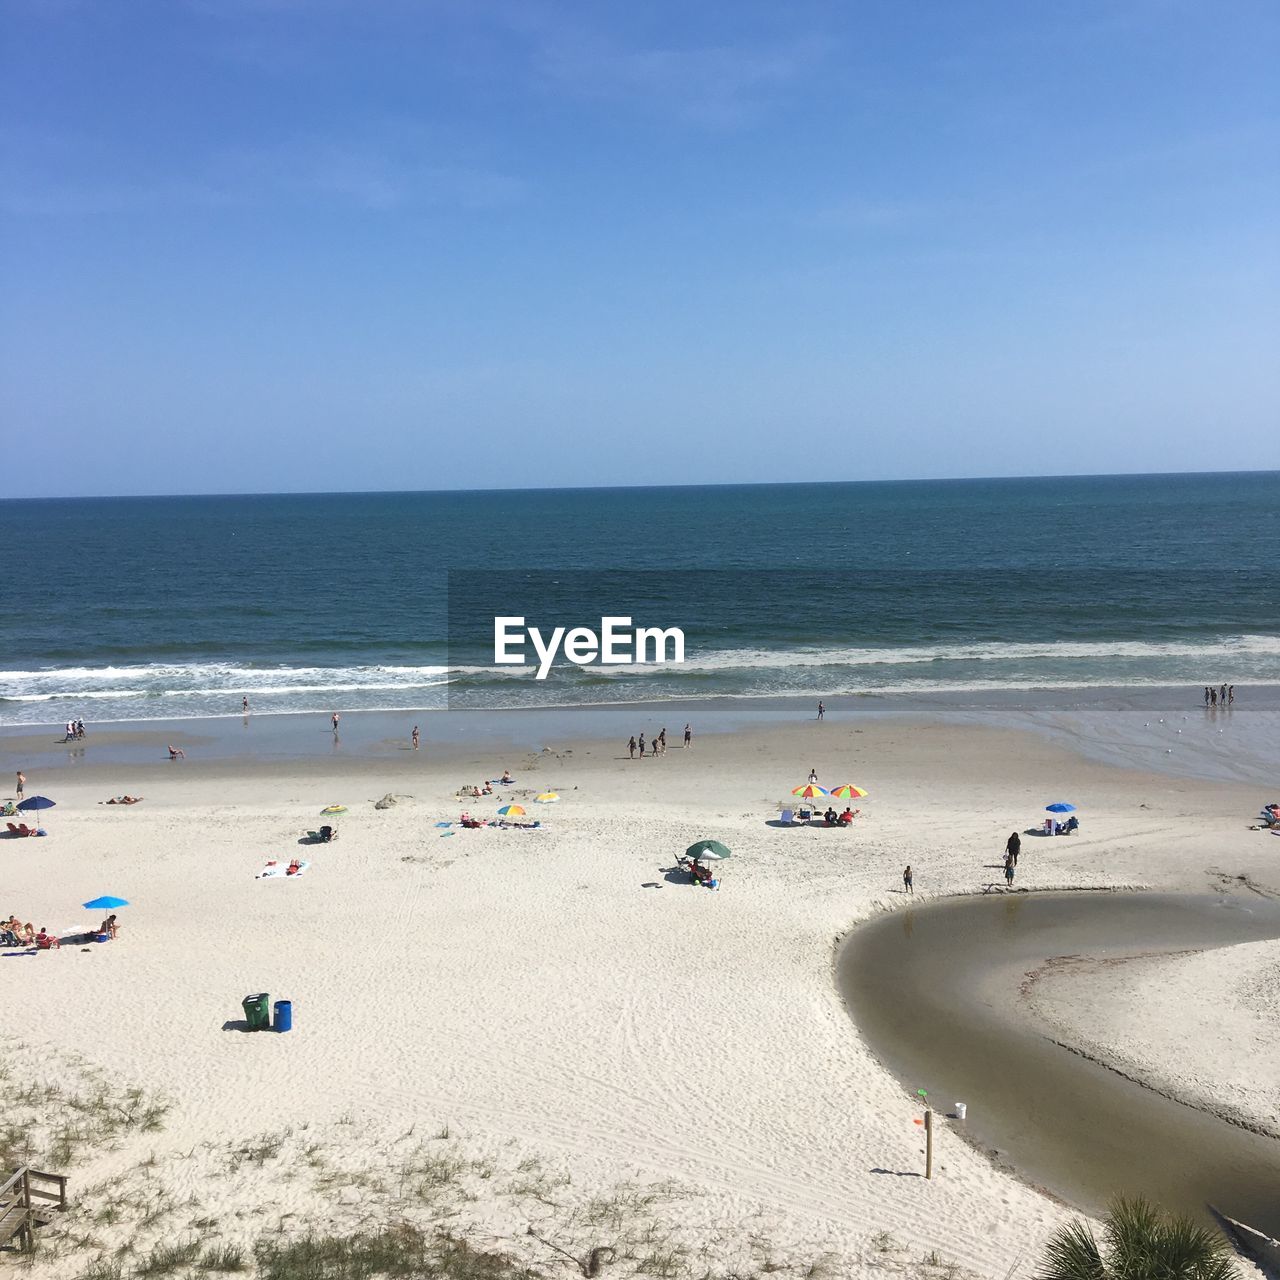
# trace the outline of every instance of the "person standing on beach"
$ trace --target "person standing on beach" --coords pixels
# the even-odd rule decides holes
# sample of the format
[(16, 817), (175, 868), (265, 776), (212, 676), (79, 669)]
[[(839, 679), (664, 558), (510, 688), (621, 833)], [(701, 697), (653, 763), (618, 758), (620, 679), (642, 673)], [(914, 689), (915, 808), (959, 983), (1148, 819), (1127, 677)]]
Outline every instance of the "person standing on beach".
[(1004, 869), (1004, 873), (1007, 885), (1011, 887), (1013, 885), (1015, 874), (1015, 866), (1011, 855), (1006, 855)]
[(659, 733), (659, 742), (661, 747), (661, 751), (665, 754), (666, 746), (666, 730), (664, 726)]
[(1210, 703), (1211, 707), (1217, 707), (1217, 693), (1216, 689), (1210, 688)]
[(1234, 684), (1228, 686), (1228, 705), (1233, 705), (1234, 701)]
[(248, 715), (250, 710), (249, 701), (246, 695), (242, 699), (242, 714)]
[(1006, 857), (1012, 860), (1012, 863), (1016, 868), (1020, 854), (1020, 835), (1015, 830), (1008, 839), (1006, 846)]
[(815, 768), (811, 768), (808, 778), (809, 784), (816, 785), (818, 782), (818, 776)]
[(1208, 686), (1205, 686), (1203, 696), (1204, 704), (1207, 708), (1210, 703), (1210, 690)]
[(412, 729), (411, 736), (412, 746), (414, 750), (418, 750), (420, 743), (420, 733), (419, 726), (415, 724)]
[(23, 800), (24, 796), (26, 778), (22, 771), (18, 770), (16, 774), (16, 785), (17, 801)]
[(335, 736), (338, 734), (340, 717), (339, 713), (335, 711), (331, 717), (332, 730)]
[(913, 896), (913, 874), (911, 866), (907, 865), (904, 870), (902, 876), (904, 888), (904, 892)]
[(1220, 704), (1225, 706), (1227, 703), (1227, 697), (1228, 687), (1224, 682), (1221, 687), (1219, 699), (1220, 700)]
[(823, 702), (819, 700), (817, 712), (817, 719), (820, 721), (824, 720), (826, 707)]
[(692, 735), (691, 725), (687, 722), (683, 732), (683, 745), (685, 749), (691, 747)]
[(646, 744), (644, 735), (642, 731), (639, 737), (638, 747), (639, 751), (639, 758), (643, 759), (645, 756)]
[(630, 758), (634, 760), (636, 753), (636, 739), (633, 734), (629, 739), (627, 746)]

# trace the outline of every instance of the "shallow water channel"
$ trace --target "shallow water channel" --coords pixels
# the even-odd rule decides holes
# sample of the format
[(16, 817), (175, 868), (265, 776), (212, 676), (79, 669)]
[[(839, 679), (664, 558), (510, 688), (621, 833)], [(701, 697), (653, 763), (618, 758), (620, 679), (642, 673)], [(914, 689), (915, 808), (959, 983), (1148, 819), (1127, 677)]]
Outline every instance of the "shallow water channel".
[[(1259, 898), (1148, 894), (994, 894), (907, 908), (864, 924), (850, 934), (837, 956), (837, 980), (847, 1007), (868, 1044), (911, 1091), (926, 1089), (936, 1112), (946, 1115), (959, 1100), (968, 1106), (963, 1129), (1023, 1177), (1086, 1209), (1097, 1211), (1116, 1193), (1142, 1194), (1172, 1209), (1204, 1215), (1207, 1204), (1280, 1238), (1280, 1140), (1258, 1135), (1165, 1098), (1054, 1044), (1018, 1007), (1019, 986), (1026, 973), (1054, 955), (1108, 956), (1222, 946), (1280, 936), (1280, 904)], [(945, 1120), (937, 1137), (941, 1154), (954, 1137), (957, 1120)]]

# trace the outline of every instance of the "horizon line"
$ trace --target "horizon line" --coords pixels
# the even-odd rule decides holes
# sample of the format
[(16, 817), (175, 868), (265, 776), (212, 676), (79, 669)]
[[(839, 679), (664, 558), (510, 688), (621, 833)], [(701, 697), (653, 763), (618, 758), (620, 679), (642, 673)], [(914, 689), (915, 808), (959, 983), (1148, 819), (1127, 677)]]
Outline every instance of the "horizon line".
[(1243, 469), (1136, 472), (1098, 472), (947, 476), (886, 477), (861, 479), (784, 481), (720, 481), (677, 483), (571, 485), (488, 486), (430, 489), (274, 490), (161, 492), (122, 494), (53, 494), (38, 496), (0, 496), (0, 503), (33, 503), (70, 501), (163, 500), (192, 498), (311, 497), (575, 492), (646, 491), (673, 489), (713, 489), (778, 487), (809, 488), (857, 485), (924, 484), (1005, 481), (1102, 480), (1144, 478), (1179, 478), (1197, 476), (1280, 476), (1280, 468), (1253, 468)]

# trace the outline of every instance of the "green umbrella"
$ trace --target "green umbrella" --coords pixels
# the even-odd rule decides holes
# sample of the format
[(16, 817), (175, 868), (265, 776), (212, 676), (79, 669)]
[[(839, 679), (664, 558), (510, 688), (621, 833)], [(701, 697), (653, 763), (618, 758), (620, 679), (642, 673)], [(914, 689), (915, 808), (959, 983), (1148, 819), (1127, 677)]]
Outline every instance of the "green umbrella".
[(686, 855), (694, 861), (713, 860), (722, 860), (731, 857), (730, 850), (720, 842), (713, 840), (702, 840), (690, 846), (686, 851)]

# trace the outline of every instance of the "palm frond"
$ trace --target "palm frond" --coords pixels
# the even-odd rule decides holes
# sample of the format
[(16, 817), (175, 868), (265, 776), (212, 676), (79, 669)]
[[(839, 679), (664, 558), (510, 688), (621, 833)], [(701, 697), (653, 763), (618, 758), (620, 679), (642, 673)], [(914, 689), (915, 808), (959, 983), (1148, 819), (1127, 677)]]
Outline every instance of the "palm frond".
[(1036, 1274), (1036, 1280), (1107, 1280), (1107, 1274), (1097, 1242), (1087, 1224), (1082, 1220), (1075, 1220), (1054, 1233), (1047, 1244), (1039, 1269)]

